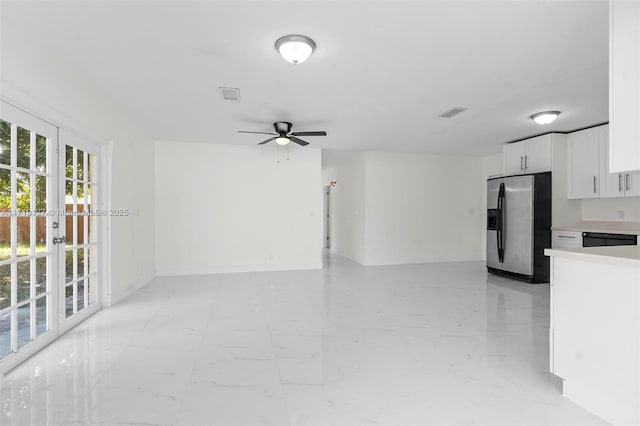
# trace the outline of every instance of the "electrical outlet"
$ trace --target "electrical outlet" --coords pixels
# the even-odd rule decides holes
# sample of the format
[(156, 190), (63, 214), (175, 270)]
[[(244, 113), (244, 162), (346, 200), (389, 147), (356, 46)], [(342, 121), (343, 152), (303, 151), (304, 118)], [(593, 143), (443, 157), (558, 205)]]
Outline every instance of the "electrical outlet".
[(617, 210), (617, 215), (618, 219), (624, 219), (625, 215), (625, 214), (624, 210)]

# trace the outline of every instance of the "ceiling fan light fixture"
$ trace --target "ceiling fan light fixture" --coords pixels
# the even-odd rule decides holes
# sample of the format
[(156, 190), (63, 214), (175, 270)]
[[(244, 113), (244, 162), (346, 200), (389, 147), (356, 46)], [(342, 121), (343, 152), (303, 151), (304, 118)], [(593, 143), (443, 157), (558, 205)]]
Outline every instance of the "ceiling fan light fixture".
[(530, 117), (533, 121), (540, 125), (546, 125), (552, 123), (560, 115), (560, 111), (545, 111), (541, 112), (531, 115)]
[(315, 50), (316, 46), (315, 42), (310, 38), (303, 35), (286, 35), (277, 40), (275, 44), (275, 48), (286, 61), (295, 65), (306, 61)]
[(275, 140), (276, 143), (283, 146), (288, 144), (290, 143), (290, 139), (286, 137), (284, 137), (280, 136), (282, 137), (277, 137)]

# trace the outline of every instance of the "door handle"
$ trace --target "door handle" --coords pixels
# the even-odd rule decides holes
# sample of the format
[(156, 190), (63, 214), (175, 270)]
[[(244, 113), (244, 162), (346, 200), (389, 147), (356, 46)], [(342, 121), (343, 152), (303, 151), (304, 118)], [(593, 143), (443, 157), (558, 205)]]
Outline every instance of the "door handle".
[(626, 191), (630, 191), (630, 185), (629, 180), (630, 182), (629, 175), (630, 174), (625, 174), (625, 189)]
[(577, 237), (573, 236), (561, 235), (557, 235), (558, 238), (565, 238), (570, 239), (574, 239)]
[(497, 211), (498, 209), (497, 237), (498, 259), (499, 263), (504, 263), (504, 234), (505, 214), (504, 209), (505, 187), (504, 183), (502, 182), (499, 189)]
[(596, 183), (597, 183), (596, 181), (597, 177), (595, 176), (593, 176), (593, 193), (597, 193)]
[(521, 171), (524, 170), (523, 167), (523, 156), (520, 156), (520, 169)]
[(65, 237), (54, 237), (52, 242), (53, 242), (54, 245), (58, 244), (62, 244), (66, 241)]
[(618, 176), (619, 192), (622, 192), (622, 174), (619, 173)]
[(526, 172), (527, 168), (527, 157), (525, 154), (524, 159), (524, 169)]

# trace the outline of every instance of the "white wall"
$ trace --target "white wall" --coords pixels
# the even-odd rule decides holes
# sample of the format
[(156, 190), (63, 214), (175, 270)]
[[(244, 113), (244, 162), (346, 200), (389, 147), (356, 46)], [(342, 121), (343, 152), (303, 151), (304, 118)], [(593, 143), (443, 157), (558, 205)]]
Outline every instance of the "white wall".
[(479, 184), (483, 179), (480, 159), (475, 157), (453, 157), (413, 154), (366, 152), (366, 264), (370, 265), (477, 260), (481, 259), (482, 226), (481, 221), (482, 195)]
[(111, 284), (103, 302), (107, 305), (118, 301), (155, 277), (155, 266), (153, 170), (153, 145), (147, 135), (127, 118), (121, 111), (106, 100), (96, 96), (91, 86), (84, 81), (74, 68), (48, 56), (48, 52), (31, 45), (20, 37), (13, 36), (12, 23), (2, 21), (2, 34), (0, 79), (0, 95), (5, 100), (74, 133), (82, 135), (91, 140), (102, 143), (113, 142), (113, 163), (111, 193), (113, 207), (130, 209), (132, 216), (111, 218)]
[[(627, 198), (588, 199), (582, 200), (582, 220), (587, 221), (632, 221), (636, 222), (640, 221), (640, 197), (629, 197)], [(624, 218), (618, 217), (621, 211)]]
[(335, 188), (330, 189), (331, 227), (331, 252), (348, 258), (362, 264), (365, 264), (365, 153), (361, 152), (329, 151), (322, 151), (322, 171), (323, 186), (334, 180), (338, 183)]
[(276, 144), (261, 147), (173, 142), (155, 142), (156, 239), (156, 266), (158, 275), (179, 275), (227, 272), (321, 268), (322, 238), (322, 210), (321, 155), (318, 149), (291, 146), (290, 160), (282, 159), (277, 164), (275, 154)]

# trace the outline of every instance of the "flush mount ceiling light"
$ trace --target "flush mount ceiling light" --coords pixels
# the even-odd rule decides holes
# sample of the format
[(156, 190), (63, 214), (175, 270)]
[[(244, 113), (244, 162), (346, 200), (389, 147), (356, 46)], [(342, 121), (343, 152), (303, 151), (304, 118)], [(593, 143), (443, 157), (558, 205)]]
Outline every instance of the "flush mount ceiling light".
[(531, 115), (530, 118), (538, 124), (540, 125), (544, 125), (552, 123), (560, 115), (560, 111), (546, 111)]
[(275, 48), (286, 61), (295, 65), (306, 61), (316, 48), (316, 44), (311, 38), (301, 35), (287, 35), (277, 40), (275, 44)]

